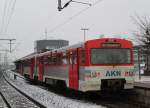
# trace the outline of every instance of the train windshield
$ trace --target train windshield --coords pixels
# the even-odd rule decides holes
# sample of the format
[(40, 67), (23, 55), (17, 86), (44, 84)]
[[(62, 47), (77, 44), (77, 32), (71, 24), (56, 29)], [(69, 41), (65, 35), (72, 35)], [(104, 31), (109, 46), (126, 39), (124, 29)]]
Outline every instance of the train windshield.
[(91, 49), (91, 63), (94, 64), (130, 64), (131, 62), (131, 54), (130, 49), (117, 49), (119, 48), (115, 49), (116, 48), (112, 49), (106, 48), (107, 49), (103, 48), (101, 49)]

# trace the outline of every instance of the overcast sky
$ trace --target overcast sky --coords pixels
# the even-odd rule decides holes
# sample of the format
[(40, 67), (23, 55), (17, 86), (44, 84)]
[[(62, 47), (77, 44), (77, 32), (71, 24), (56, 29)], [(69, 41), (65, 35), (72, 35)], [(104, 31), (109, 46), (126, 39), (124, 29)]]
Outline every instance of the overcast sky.
[[(101, 34), (108, 36), (116, 36), (119, 34), (129, 34), (135, 30), (136, 30), (136, 26), (133, 23), (131, 16), (135, 16), (136, 13), (140, 16), (150, 16), (150, 0), (100, 0), (97, 4), (90, 7), (90, 9), (88, 5), (84, 5), (75, 3), (72, 3), (66, 8), (60, 12), (57, 9), (57, 0), (16, 0), (14, 11), (7, 30), (7, 33), (5, 33), (5, 26), (7, 25), (9, 14), (10, 16), (12, 4), (8, 4), (6, 8), (6, 14), (4, 15), (4, 11), (5, 1), (9, 3), (14, 0), (0, 0), (0, 32), (1, 38), (14, 38), (18, 39), (14, 42), (13, 46), (16, 50), (12, 54), (14, 58), (19, 58), (28, 54), (34, 51), (34, 40), (45, 39), (44, 32), (46, 27), (48, 32), (48, 39), (52, 38), (53, 39), (65, 39), (70, 41), (70, 44), (74, 44), (83, 41), (83, 31), (79, 30), (83, 27), (89, 28), (86, 35), (86, 39), (92, 39), (99, 38)], [(0, 49), (9, 48), (7, 42), (1, 42)], [(77, 1), (87, 2), (93, 4), (99, 0), (76, 0)], [(62, 0), (63, 4), (70, 0)], [(87, 11), (81, 11), (85, 9)], [(2, 20), (3, 16), (5, 20)]]

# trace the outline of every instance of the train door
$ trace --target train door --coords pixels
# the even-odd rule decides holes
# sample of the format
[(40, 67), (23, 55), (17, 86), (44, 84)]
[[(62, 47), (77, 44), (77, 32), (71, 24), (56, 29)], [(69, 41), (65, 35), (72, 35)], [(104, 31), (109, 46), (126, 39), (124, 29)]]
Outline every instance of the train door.
[(23, 62), (21, 62), (20, 65), (20, 69), (21, 75), (23, 75), (24, 67), (23, 66)]
[(72, 49), (74, 50), (70, 50), (69, 53), (69, 87), (73, 89), (78, 90), (78, 82), (79, 72), (77, 71), (79, 71), (78, 67), (79, 69), (78, 65), (79, 61), (78, 63), (78, 49)]
[(33, 79), (34, 67), (35, 62), (34, 59), (31, 59), (30, 68), (30, 79)]
[(39, 60), (39, 72), (38, 79), (39, 81), (43, 81), (43, 77), (44, 69), (43, 59), (42, 56)]

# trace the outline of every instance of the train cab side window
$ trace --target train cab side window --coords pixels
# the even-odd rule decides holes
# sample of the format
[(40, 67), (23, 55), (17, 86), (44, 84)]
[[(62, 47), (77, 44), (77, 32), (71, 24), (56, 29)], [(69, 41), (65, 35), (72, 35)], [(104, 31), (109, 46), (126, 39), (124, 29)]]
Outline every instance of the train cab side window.
[(80, 61), (80, 63), (83, 64), (85, 63), (85, 52), (83, 48), (80, 53), (80, 58), (81, 56)]

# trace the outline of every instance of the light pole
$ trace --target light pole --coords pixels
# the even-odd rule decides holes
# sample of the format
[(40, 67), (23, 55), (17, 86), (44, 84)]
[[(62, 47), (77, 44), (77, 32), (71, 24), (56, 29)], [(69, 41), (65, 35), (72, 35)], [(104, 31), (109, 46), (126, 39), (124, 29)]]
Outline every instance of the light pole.
[(141, 57), (140, 52), (141, 54), (140, 48), (138, 48), (138, 62), (139, 74), (139, 80), (141, 80), (141, 65), (140, 67), (141, 62), (140, 55)]
[(86, 40), (86, 31), (90, 29), (87, 28), (82, 28), (80, 29), (84, 31), (84, 43)]

